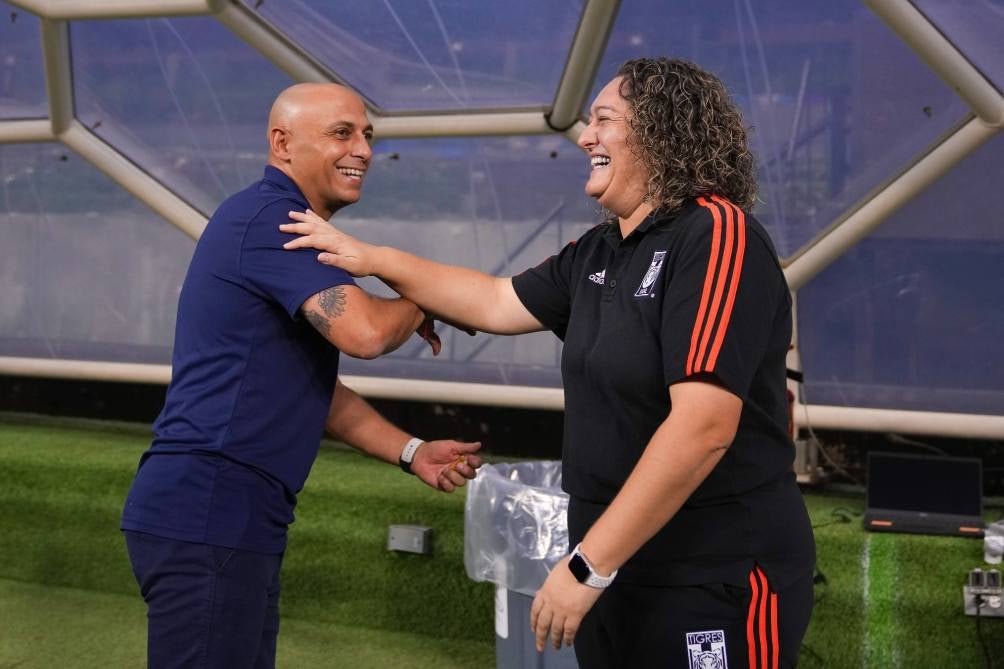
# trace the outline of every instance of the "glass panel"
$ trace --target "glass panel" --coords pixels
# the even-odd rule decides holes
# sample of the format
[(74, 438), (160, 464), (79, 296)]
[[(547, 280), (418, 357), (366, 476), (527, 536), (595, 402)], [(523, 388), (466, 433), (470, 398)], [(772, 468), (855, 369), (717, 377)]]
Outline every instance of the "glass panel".
[(32, 14), (0, 0), (0, 120), (27, 118), (44, 118), (48, 116), (47, 100), (45, 88), (44, 67), (40, 38), (39, 19)]
[(166, 19), (74, 22), (70, 28), (77, 116), (83, 123), (204, 213), (209, 215), (222, 200), (260, 177), (267, 151), (266, 121), (273, 98), (292, 81), (212, 18), (192, 17)]
[(280, 2), (243, 1), (380, 107), (389, 111), (538, 106), (551, 104), (578, 22), (583, 1), (541, 2), (534, 0), (511, 0), (507, 2), (471, 2), (467, 0), (390, 1), (350, 0), (338, 3), (295, 0)]
[(195, 243), (61, 144), (0, 144), (0, 225), (5, 243), (0, 248), (0, 349), (0, 355), (169, 364), (179, 290)]
[[(584, 153), (560, 136), (476, 139), (390, 140), (377, 143), (362, 202), (336, 214), (332, 222), (348, 232), (373, 243), (392, 245), (438, 261), (469, 266), (497, 275), (513, 275), (539, 263), (599, 221), (599, 211), (582, 190), (590, 167)], [(345, 373), (396, 377), (559, 387), (560, 342), (550, 332), (502, 338), (479, 333), (475, 338), (443, 327), (446, 333), (442, 355), (435, 360), (417, 338), (389, 356), (371, 361), (344, 360)], [(375, 282), (366, 282), (367, 289), (380, 290)]]
[(790, 255), (874, 188), (894, 176), (966, 115), (968, 109), (897, 36), (857, 0), (774, 0), (767, 2), (641, 0), (623, 5), (595, 84), (594, 95), (612, 78), (621, 62), (633, 57), (664, 56), (688, 59), (720, 75), (743, 111), (747, 125), (753, 127), (750, 144), (757, 157), (761, 202), (754, 212), (768, 228), (782, 256)]
[(995, 84), (998, 90), (1004, 92), (1004, 0), (914, 0), (914, 3), (983, 74), (988, 79)]
[(798, 295), (800, 344), (808, 402), (817, 404), (969, 413), (1000, 414), (1004, 403), (1004, 360), (1000, 343), (1004, 333), (1004, 256), (1004, 196), (999, 181), (1004, 168), (1004, 136), (998, 135), (898, 212), (867, 239), (803, 288)]

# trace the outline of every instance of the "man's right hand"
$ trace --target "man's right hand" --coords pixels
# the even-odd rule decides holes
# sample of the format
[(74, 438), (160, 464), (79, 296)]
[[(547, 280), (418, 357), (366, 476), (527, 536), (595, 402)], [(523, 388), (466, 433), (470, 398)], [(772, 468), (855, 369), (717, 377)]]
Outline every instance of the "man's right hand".
[(368, 276), (374, 274), (376, 269), (373, 265), (373, 257), (376, 247), (356, 239), (338, 230), (308, 208), (305, 212), (289, 211), (289, 217), (298, 222), (279, 225), (281, 231), (301, 235), (283, 245), (285, 249), (314, 248), (323, 252), (318, 255), (318, 261), (324, 264), (340, 268), (356, 277)]
[(467, 480), (475, 478), (477, 469), (483, 464), (482, 458), (475, 453), (481, 448), (480, 442), (469, 443), (450, 440), (427, 441), (416, 451), (411, 467), (414, 474), (429, 486), (445, 492), (451, 492), (457, 488), (464, 486)]

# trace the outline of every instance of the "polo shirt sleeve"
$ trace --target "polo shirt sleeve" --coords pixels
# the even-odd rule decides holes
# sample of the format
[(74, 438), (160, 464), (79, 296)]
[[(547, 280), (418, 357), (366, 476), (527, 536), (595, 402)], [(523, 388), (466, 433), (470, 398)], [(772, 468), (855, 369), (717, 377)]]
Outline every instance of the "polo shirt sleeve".
[(240, 264), (241, 276), (247, 287), (259, 294), (278, 302), (292, 318), (297, 318), (300, 307), (311, 296), (330, 287), (340, 285), (356, 285), (354, 279), (344, 270), (325, 265), (317, 261), (317, 250), (311, 249), (284, 250), (282, 245), (297, 235), (279, 231), (279, 225), (288, 221), (288, 212), (292, 210), (303, 210), (303, 206), (295, 201), (283, 199), (267, 205), (249, 223), (242, 246)]
[(778, 312), (779, 300), (787, 299), (784, 280), (772, 251), (745, 223), (745, 214), (738, 208), (724, 201), (702, 200), (703, 204), (686, 223), (676, 243), (675, 260), (664, 296), (661, 327), (664, 379), (667, 386), (692, 377), (711, 375), (729, 391), (745, 400), (756, 372), (767, 350)]
[(572, 270), (576, 249), (576, 242), (569, 242), (557, 255), (552, 256), (539, 265), (511, 278), (517, 296), (532, 315), (543, 325), (555, 333), (560, 339), (564, 340), (571, 311), (571, 300)]

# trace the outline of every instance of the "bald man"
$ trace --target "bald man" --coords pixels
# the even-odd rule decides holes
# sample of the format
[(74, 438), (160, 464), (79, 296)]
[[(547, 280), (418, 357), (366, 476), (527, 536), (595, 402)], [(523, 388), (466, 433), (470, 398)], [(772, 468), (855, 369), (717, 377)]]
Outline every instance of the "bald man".
[(282, 245), (293, 237), (278, 230), (290, 211), (311, 209), (326, 218), (358, 200), (371, 157), (372, 130), (362, 99), (346, 88), (330, 84), (300, 84), (281, 92), (271, 110), (268, 126), (269, 159), (263, 179), (227, 199), (215, 212), (198, 243), (180, 295), (173, 358), (173, 374), (151, 447), (143, 455), (123, 512), (122, 527), (135, 576), (148, 607), (148, 659), (150, 667), (273, 667), (278, 629), (279, 573), (296, 499), (308, 475), (324, 430), (363, 452), (398, 465), (431, 487), (448, 493), (472, 478), (481, 462), (475, 452), (481, 445), (449, 441), (423, 441), (393, 426), (338, 379), (339, 352), (365, 359), (395, 350), (420, 327), (436, 353), (440, 347), (423, 312), (405, 299), (382, 299), (366, 294), (346, 272), (317, 263), (313, 251), (285, 252)]

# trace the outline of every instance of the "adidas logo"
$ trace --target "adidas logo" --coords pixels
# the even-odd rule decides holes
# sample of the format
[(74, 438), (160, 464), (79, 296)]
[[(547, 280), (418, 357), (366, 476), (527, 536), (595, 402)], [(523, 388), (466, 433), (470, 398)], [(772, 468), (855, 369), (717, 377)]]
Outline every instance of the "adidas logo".
[(588, 278), (595, 283), (600, 285), (604, 285), (605, 279), (605, 269), (597, 273), (590, 274)]

